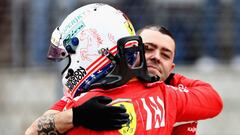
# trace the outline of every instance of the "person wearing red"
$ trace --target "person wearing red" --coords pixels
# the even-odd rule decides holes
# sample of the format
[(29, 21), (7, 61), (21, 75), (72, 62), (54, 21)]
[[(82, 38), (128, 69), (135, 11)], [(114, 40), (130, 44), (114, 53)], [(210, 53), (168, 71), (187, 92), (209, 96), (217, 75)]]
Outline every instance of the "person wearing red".
[[(212, 87), (211, 87), (204, 83), (204, 82), (200, 85), (197, 83), (195, 83), (199, 80), (193, 80), (186, 77), (182, 75), (178, 74), (171, 73), (167, 79), (166, 78), (165, 83), (170, 85), (173, 86), (178, 87), (180, 89), (184, 89), (188, 87), (189, 88), (193, 88), (197, 87), (204, 90), (205, 89), (212, 89)], [(196, 121), (188, 121), (186, 122), (179, 122), (175, 123), (173, 130), (171, 134), (172, 135), (196, 135), (197, 131), (197, 126), (198, 122)]]
[[(169, 31), (162, 27), (160, 32), (150, 29), (144, 29), (141, 34), (145, 49), (146, 68), (142, 72), (151, 74), (140, 74), (141, 79), (139, 81), (139, 74), (134, 74), (137, 78), (132, 78), (131, 74), (125, 74), (120, 71), (122, 76), (107, 76), (118, 66), (116, 60), (118, 50), (115, 49), (116, 41), (125, 36), (134, 35), (134, 30), (128, 20), (121, 24), (115, 22), (121, 20), (118, 14), (121, 11), (113, 12), (106, 11), (102, 9), (109, 9), (109, 7), (103, 4), (98, 4), (85, 8), (81, 8), (68, 16), (61, 26), (53, 32), (52, 41), (52, 47), (50, 45), (49, 58), (54, 59), (62, 59), (68, 56), (72, 59), (63, 74), (63, 83), (66, 91), (65, 96), (29, 127), (25, 134), (47, 133), (88, 134), (86, 133), (98, 134), (169, 134), (174, 133), (173, 125), (177, 122), (187, 122), (210, 118), (217, 116), (222, 111), (222, 100), (214, 89), (207, 83), (195, 80), (189, 81), (189, 86), (183, 87), (178, 84), (173, 84), (167, 85), (162, 81), (166, 80), (175, 67), (173, 61), (175, 53), (175, 42)], [(107, 77), (117, 77), (116, 82), (122, 82), (108, 90), (101, 88), (89, 89), (100, 79)], [(128, 66), (133, 68), (141, 63), (141, 57), (130, 52), (127, 60)], [(139, 42), (133, 41), (123, 44), (127, 48), (134, 48), (135, 44), (140, 47), (141, 43), (138, 39)], [(110, 15), (113, 21), (109, 22), (104, 22), (108, 19), (100, 19), (97, 24), (95, 20), (97, 14), (104, 18)], [(145, 82), (144, 77), (148, 78), (148, 76), (158, 76), (160, 81)], [(127, 34), (123, 32), (122, 26), (126, 26)], [(170, 84), (175, 77), (177, 74), (170, 78)], [(96, 27), (96, 24), (100, 25), (105, 28)], [(90, 89), (91, 90), (83, 94), (82, 92)], [(110, 83), (106, 81), (106, 83), (111, 85), (116, 83)], [(120, 70), (127, 71), (124, 67)], [(92, 25), (86, 24), (91, 21)], [(107, 44), (107, 48), (102, 47)]]
[[(203, 89), (196, 87), (194, 89), (173, 87), (168, 85), (165, 85), (164, 82), (159, 81), (154, 83), (144, 84), (137, 80), (133, 80), (125, 85), (109, 90), (95, 89), (90, 91), (86, 94), (82, 96), (78, 97), (72, 101), (70, 106), (67, 105), (67, 109), (74, 107), (77, 107), (91, 98), (97, 96), (106, 96), (112, 98), (114, 103), (115, 100), (117, 102), (112, 105), (125, 106), (128, 111), (130, 117), (130, 121), (123, 128), (119, 130), (115, 130), (100, 132), (88, 129), (82, 126), (76, 127), (66, 133), (70, 135), (83, 134), (106, 134), (110, 135), (119, 134), (162, 134), (167, 135), (171, 134), (173, 126), (175, 122), (188, 121), (195, 121), (195, 120), (211, 118), (217, 115), (221, 110), (222, 106), (221, 99), (216, 102), (209, 102), (213, 97), (217, 97), (220, 99), (219, 95), (211, 89)], [(206, 85), (206, 88), (211, 87), (200, 81), (194, 81), (195, 85)], [(207, 90), (209, 94), (202, 94)]]
[[(180, 91), (184, 92), (189, 91), (196, 89), (201, 89), (203, 93), (204, 92), (208, 91), (212, 91), (213, 89), (210, 85), (204, 82), (187, 78), (179, 74), (170, 74), (166, 80), (165, 79), (165, 83), (176, 87), (180, 89)], [(188, 121), (187, 122), (180, 122), (181, 124), (176, 123), (177, 126), (173, 128), (172, 134), (176, 135), (179, 134), (187, 134), (191, 135), (196, 134), (196, 130), (197, 122)], [(146, 43), (153, 43), (149, 41), (148, 41), (147, 37), (148, 37), (146, 33), (141, 33), (143, 34), (139, 34), (143, 37), (143, 42), (147, 45)], [(146, 49), (146, 59), (149, 60), (148, 53), (152, 52), (151, 51), (151, 47), (147, 46), (149, 47), (144, 48)], [(150, 31), (151, 36), (156, 33), (151, 33), (153, 31)], [(53, 105), (52, 109), (56, 109)], [(147, 29), (152, 28), (150, 27), (148, 28), (144, 28)], [(213, 96), (214, 98), (214, 95), (210, 95)], [(185, 124), (186, 123), (188, 123), (190, 124)], [(160, 39), (162, 38), (157, 38)], [(156, 32), (158, 32), (157, 30)], [(160, 30), (159, 32), (161, 32)], [(152, 44), (148, 44), (150, 45)], [(128, 95), (127, 93), (126, 95)], [(61, 111), (60, 109), (59, 111)], [(188, 122), (192, 122), (190, 123)], [(183, 124), (181, 123), (185, 123)], [(202, 83), (199, 83), (200, 82)]]
[[(187, 87), (191, 89), (188, 90), (195, 89), (195, 87), (196, 87), (207, 91), (208, 89), (212, 90), (212, 87), (208, 84), (204, 82), (198, 83), (197, 84), (198, 80), (195, 80), (187, 78), (179, 74), (174, 74), (172, 73), (164, 82), (168, 84), (177, 87), (182, 90), (183, 90)], [(181, 122), (175, 123), (172, 131), (171, 135), (195, 135), (197, 130), (197, 121), (189, 121), (185, 122)], [(67, 103), (65, 98), (61, 99), (63, 100), (60, 100), (53, 105), (50, 109), (51, 110), (63, 111), (66, 106), (69, 108), (69, 106), (67, 106)]]

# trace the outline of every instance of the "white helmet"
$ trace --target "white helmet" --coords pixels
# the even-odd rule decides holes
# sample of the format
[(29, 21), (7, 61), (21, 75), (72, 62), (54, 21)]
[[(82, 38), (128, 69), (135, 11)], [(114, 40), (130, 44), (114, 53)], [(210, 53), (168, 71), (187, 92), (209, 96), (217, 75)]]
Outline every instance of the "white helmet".
[(83, 89), (88, 88), (95, 79), (107, 74), (108, 71), (112, 69), (113, 65), (111, 62), (103, 53), (106, 53), (106, 51), (114, 55), (117, 53), (117, 43), (118, 39), (128, 36), (134, 36), (135, 34), (134, 28), (128, 18), (120, 11), (108, 5), (100, 3), (93, 3), (95, 4), (90, 4), (77, 9), (67, 16), (60, 26), (55, 29), (52, 34), (51, 40), (51, 44), (49, 48), (48, 54), (48, 58), (54, 60), (61, 60), (69, 56), (69, 63), (63, 72), (63, 77), (62, 81), (64, 85), (66, 91), (69, 96), (73, 97), (77, 96), (79, 92)]

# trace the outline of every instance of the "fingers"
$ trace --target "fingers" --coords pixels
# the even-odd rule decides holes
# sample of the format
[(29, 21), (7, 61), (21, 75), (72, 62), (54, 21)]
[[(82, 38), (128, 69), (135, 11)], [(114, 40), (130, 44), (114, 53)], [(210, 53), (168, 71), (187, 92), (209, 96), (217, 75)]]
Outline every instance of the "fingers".
[(127, 113), (110, 113), (106, 115), (108, 116), (107, 117), (111, 119), (129, 119), (129, 114)]
[(112, 125), (122, 125), (127, 123), (131, 120), (127, 119), (115, 119), (111, 121)]
[(110, 125), (119, 125), (126, 124), (129, 120), (129, 115), (130, 114), (126, 113), (126, 111), (125, 107), (121, 106), (107, 106), (103, 109), (105, 109), (106, 113), (105, 113), (107, 117), (106, 120), (106, 122), (111, 123), (113, 123)]
[(103, 108), (107, 111), (105, 112), (119, 113), (125, 113), (126, 112), (126, 108), (123, 106), (106, 106)]
[(112, 102), (112, 99), (108, 97), (104, 96), (98, 96), (92, 98), (81, 105), (72, 109), (73, 115), (73, 125), (76, 126), (82, 126), (86, 127), (90, 129), (99, 130), (109, 130), (118, 129), (122, 128), (122, 124), (129, 122), (129, 116), (126, 112), (126, 110), (124, 106), (112, 106), (108, 104)]

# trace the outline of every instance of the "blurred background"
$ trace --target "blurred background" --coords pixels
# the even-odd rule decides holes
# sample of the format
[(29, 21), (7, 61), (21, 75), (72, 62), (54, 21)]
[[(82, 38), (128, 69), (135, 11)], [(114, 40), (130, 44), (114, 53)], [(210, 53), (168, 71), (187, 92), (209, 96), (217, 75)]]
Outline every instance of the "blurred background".
[(60, 73), (63, 68), (64, 63), (53, 63), (47, 60), (46, 57), (51, 34), (55, 27), (59, 25), (64, 18), (75, 9), (86, 4), (97, 2), (103, 2), (111, 5), (126, 13), (132, 22), (136, 30), (148, 24), (153, 24), (164, 25), (172, 32), (176, 39), (177, 51), (175, 62), (177, 65), (175, 72), (183, 74), (189, 77), (206, 81), (210, 83), (216, 88), (223, 98), (224, 104), (224, 110), (219, 116), (211, 120), (201, 121), (197, 130), (198, 135), (239, 135), (240, 109), (239, 105), (240, 101), (240, 77), (239, 79), (240, 71), (240, 1), (238, 0), (129, 0), (29, 0), (0, 0), (0, 81), (0, 131), (2, 135), (21, 135), (32, 122), (52, 105), (56, 101), (62, 96), (61, 81), (61, 77)]

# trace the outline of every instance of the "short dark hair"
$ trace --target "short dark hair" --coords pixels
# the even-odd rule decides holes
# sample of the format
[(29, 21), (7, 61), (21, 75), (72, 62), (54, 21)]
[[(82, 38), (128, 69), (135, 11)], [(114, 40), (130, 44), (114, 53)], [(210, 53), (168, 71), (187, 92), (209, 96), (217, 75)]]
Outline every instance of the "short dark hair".
[[(174, 41), (175, 43), (175, 39), (171, 32), (165, 27), (161, 25), (148, 25), (142, 28), (137, 31), (137, 35), (140, 35), (142, 32), (143, 31), (147, 29), (159, 32), (163, 34), (165, 34), (171, 37)], [(174, 52), (176, 56), (176, 47), (175, 45), (175, 49)], [(176, 46), (176, 43), (175, 44)]]
[(148, 29), (160, 32), (163, 34), (165, 34), (169, 36), (173, 39), (175, 40), (175, 39), (172, 34), (166, 27), (158, 25), (148, 25), (138, 30), (137, 33), (139, 36), (141, 34), (143, 30)]

